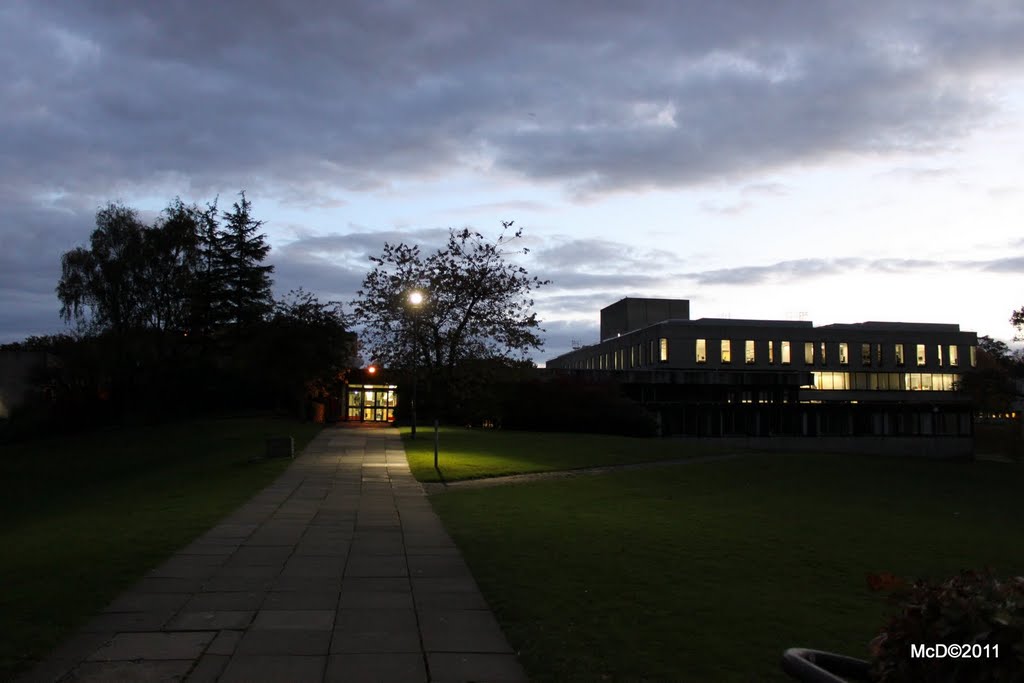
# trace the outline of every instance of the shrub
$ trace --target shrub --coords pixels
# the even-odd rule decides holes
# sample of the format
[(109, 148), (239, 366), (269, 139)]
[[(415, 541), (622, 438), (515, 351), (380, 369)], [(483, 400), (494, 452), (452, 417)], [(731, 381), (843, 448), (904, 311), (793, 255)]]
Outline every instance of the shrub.
[[(975, 683), (1024, 681), (1024, 576), (999, 581), (989, 569), (981, 572), (968, 571), (941, 583), (918, 581), (908, 586), (888, 575), (869, 577), (869, 586), (892, 590), (890, 597), (901, 607), (871, 644), (871, 668), (873, 679), (883, 683), (930, 681), (941, 683)], [(952, 657), (952, 647), (945, 658), (913, 657), (911, 645), (930, 645), (940, 644), (975, 650), (972, 657)]]
[(636, 436), (653, 436), (656, 431), (656, 420), (639, 404), (621, 395), (618, 387), (612, 384), (592, 383), (570, 380), (523, 382), (506, 386), (500, 400), (500, 417), (502, 426), (511, 429), (538, 431), (559, 431)]

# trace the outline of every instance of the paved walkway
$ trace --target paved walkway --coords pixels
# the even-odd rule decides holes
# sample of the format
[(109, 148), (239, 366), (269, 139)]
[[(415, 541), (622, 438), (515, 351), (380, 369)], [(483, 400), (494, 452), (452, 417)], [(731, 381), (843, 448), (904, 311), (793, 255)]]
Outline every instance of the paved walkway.
[(279, 479), (214, 528), (147, 575), (26, 676), (25, 681), (199, 681), (301, 683), (308, 681), (526, 681), (525, 675), (456, 548), (427, 501), (422, 486), (411, 477), (399, 435), (391, 428), (325, 428)]

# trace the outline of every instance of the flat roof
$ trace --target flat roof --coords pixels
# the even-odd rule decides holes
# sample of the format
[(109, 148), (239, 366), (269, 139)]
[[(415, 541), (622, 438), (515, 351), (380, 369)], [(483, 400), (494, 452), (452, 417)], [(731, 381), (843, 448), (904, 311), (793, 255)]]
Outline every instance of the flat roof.
[(849, 330), (888, 331), (898, 332), (905, 331), (936, 332), (960, 332), (960, 324), (936, 323), (919, 323), (884, 321), (868, 321), (859, 323), (837, 323), (819, 326), (818, 329)]

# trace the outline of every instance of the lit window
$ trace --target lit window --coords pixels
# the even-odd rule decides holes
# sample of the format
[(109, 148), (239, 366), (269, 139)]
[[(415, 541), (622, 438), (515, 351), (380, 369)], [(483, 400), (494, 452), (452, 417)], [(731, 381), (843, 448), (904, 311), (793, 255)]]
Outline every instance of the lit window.
[(720, 355), (721, 363), (731, 363), (731, 340), (722, 340), (720, 346)]
[(696, 339), (696, 363), (701, 364), (706, 363), (706, 339)]
[(782, 341), (780, 350), (781, 354), (781, 364), (785, 365), (789, 365), (791, 361), (791, 343), (788, 341)]
[(868, 343), (863, 343), (861, 351), (861, 358), (862, 366), (871, 366), (871, 345)]
[(969, 347), (969, 358), (971, 368), (976, 367), (977, 363), (977, 347), (973, 345)]
[(630, 347), (630, 368), (634, 368), (636, 365), (636, 348), (633, 344)]
[(668, 342), (667, 338), (660, 338), (659, 343), (659, 362), (668, 362)]
[(943, 352), (942, 345), (937, 345), (937, 358), (939, 367), (943, 367), (944, 363), (943, 362)]
[(848, 344), (842, 341), (839, 345), (839, 354), (838, 356), (840, 365), (848, 365)]
[(655, 340), (651, 339), (648, 345), (648, 363), (653, 363), (655, 356)]
[(826, 348), (826, 343), (821, 341), (820, 346), (820, 361), (823, 366), (827, 363)]
[(882, 344), (878, 343), (875, 346), (876, 363), (880, 368), (883, 363), (883, 348)]
[(752, 340), (745, 340), (745, 364), (751, 365), (755, 363), (755, 342)]
[(917, 366), (926, 366), (926, 348), (924, 344), (916, 344), (916, 362)]
[(949, 345), (948, 350), (949, 365), (953, 367), (958, 366), (958, 349), (956, 345)]
[(804, 347), (804, 356), (806, 365), (813, 365), (814, 361), (814, 346), (813, 342), (805, 342)]
[(768, 348), (768, 364), (774, 364), (774, 342), (770, 340), (767, 342)]
[(620, 354), (618, 350), (612, 352), (613, 369), (616, 370), (620, 369), (620, 364), (619, 362)]
[(895, 361), (897, 366), (904, 366), (905, 362), (904, 355), (904, 345), (900, 343), (895, 344), (894, 351)]

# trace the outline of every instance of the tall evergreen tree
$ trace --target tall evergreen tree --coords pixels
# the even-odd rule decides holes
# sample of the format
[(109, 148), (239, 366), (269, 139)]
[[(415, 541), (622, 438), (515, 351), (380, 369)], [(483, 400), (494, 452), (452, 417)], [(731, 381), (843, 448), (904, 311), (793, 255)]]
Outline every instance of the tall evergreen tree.
[(234, 202), (232, 211), (223, 213), (224, 226), (218, 233), (214, 248), (215, 256), (218, 261), (217, 278), (223, 277), (224, 305), (224, 321), (232, 324), (237, 328), (248, 326), (264, 319), (273, 308), (272, 281), (270, 276), (273, 271), (273, 265), (261, 265), (271, 248), (265, 241), (265, 235), (258, 232), (263, 223), (251, 217), (251, 203), (247, 200), (243, 190), (240, 202)]
[(196, 209), (195, 224), (197, 249), (195, 274), (190, 295), (190, 333), (203, 340), (209, 339), (213, 332), (221, 327), (226, 319), (226, 292), (223, 251), (217, 203), (217, 197), (203, 209)]

